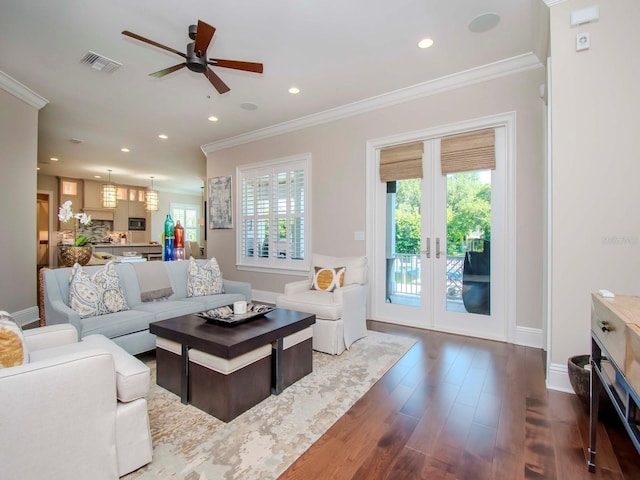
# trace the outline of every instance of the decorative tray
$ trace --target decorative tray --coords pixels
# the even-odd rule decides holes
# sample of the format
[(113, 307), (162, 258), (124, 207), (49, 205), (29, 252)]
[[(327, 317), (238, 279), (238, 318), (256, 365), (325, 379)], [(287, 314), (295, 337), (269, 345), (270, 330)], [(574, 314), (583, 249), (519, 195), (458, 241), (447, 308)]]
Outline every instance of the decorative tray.
[(247, 303), (247, 312), (244, 314), (234, 314), (232, 305), (217, 308), (198, 313), (196, 315), (204, 318), (207, 322), (212, 323), (230, 326), (239, 324), (264, 315), (274, 310), (276, 308), (269, 305), (252, 303)]

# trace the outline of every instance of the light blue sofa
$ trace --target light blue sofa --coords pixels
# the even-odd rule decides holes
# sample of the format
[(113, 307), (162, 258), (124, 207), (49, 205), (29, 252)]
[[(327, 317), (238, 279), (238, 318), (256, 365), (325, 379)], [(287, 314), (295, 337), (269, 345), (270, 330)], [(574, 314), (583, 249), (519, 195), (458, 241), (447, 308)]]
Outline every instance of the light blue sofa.
[[(76, 327), (80, 338), (94, 334), (103, 334), (133, 355), (155, 349), (155, 335), (149, 334), (149, 324), (152, 322), (199, 312), (226, 305), (242, 300), (251, 301), (251, 284), (243, 282), (224, 280), (224, 294), (187, 298), (187, 273), (188, 261), (163, 262), (167, 271), (173, 294), (166, 299), (149, 302), (142, 302), (138, 278), (132, 264), (128, 263), (115, 264), (129, 309), (124, 311), (92, 317), (82, 318), (69, 305), (69, 279), (72, 268), (46, 269), (42, 272), (42, 288), (44, 315), (46, 325), (68, 323)], [(105, 266), (100, 265), (83, 267), (90, 276)], [(206, 264), (207, 260), (195, 260), (201, 265)]]

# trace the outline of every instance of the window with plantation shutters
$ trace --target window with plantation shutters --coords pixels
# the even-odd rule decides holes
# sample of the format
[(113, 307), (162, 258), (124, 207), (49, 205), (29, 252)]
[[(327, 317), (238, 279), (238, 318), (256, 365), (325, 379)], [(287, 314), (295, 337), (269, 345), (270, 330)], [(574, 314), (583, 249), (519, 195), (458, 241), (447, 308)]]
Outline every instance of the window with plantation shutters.
[(444, 137), (441, 141), (441, 166), (442, 174), (445, 175), (452, 173), (472, 171), (489, 169), (493, 170), (496, 168), (495, 153), (495, 130), (493, 128)]
[(283, 160), (242, 167), (238, 169), (240, 203), (240, 223), (238, 231), (238, 265), (283, 269), (306, 269), (305, 255), (307, 243), (305, 228), (308, 211), (307, 201), (310, 160), (310, 156), (306, 155)]

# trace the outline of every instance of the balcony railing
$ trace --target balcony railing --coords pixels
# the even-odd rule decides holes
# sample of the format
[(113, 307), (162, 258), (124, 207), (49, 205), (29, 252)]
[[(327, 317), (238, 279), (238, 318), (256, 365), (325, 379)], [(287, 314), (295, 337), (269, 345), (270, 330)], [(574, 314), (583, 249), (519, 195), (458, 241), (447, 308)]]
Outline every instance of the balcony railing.
[[(416, 254), (396, 254), (392, 262), (390, 273), (390, 280), (388, 287), (388, 296), (399, 295), (419, 296), (421, 292), (421, 281), (420, 276), (421, 260), (421, 256)], [(454, 300), (462, 300), (462, 283), (464, 260), (464, 256), (447, 256), (446, 261), (446, 281), (447, 299)]]

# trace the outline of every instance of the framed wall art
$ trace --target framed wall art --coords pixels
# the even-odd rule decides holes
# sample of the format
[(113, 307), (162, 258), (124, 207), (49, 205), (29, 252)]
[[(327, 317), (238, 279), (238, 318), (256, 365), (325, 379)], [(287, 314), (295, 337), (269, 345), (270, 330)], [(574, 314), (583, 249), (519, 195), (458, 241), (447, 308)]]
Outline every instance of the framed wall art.
[(232, 182), (232, 175), (215, 177), (208, 179), (208, 207), (209, 229), (228, 229), (232, 228), (232, 190), (231, 186)]

